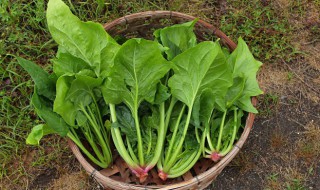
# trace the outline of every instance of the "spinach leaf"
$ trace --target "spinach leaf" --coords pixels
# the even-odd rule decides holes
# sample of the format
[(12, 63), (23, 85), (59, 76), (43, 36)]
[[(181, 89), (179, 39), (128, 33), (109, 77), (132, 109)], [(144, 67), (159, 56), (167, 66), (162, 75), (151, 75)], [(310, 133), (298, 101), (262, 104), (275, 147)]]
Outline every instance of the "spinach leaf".
[(57, 113), (53, 112), (52, 108), (52, 104), (47, 100), (43, 97), (38, 94), (36, 88), (34, 89), (34, 93), (32, 97), (32, 102), (39, 117), (43, 119), (49, 127), (58, 133), (59, 135), (64, 136), (68, 133), (68, 126), (65, 122)]
[(66, 100), (66, 97), (68, 94), (69, 89), (71, 84), (74, 79), (74, 76), (61, 76), (57, 81), (56, 87), (57, 91), (56, 98), (53, 105), (53, 110), (61, 116), (67, 124), (71, 126), (76, 127), (76, 123), (75, 122), (78, 110), (76, 106), (69, 100)]
[(248, 47), (241, 37), (239, 38), (237, 47), (231, 54), (227, 61), (229, 66), (232, 70), (233, 78), (240, 77), (244, 78), (245, 82), (244, 87), (242, 94), (236, 102), (235, 100), (235, 105), (239, 106), (242, 109), (249, 112), (257, 113), (257, 110), (252, 106), (251, 101), (251, 96), (256, 96), (263, 93), (259, 87), (256, 77), (257, 72), (262, 64), (261, 62), (256, 60), (251, 53)]
[(45, 124), (41, 124), (34, 126), (28, 136), (26, 140), (26, 144), (35, 145), (39, 145), (39, 143), (43, 136), (50, 134), (56, 133), (55, 132), (55, 130), (54, 130), (47, 125)]
[(44, 71), (41, 67), (36, 64), (32, 62), (17, 56), (16, 55), (16, 60), (17, 58), (18, 62), (30, 75), (35, 83), (35, 88), (37, 89), (37, 93), (41, 96), (43, 96), (52, 101), (54, 100), (55, 96), (55, 82), (46, 71)]
[(156, 42), (154, 42), (142, 39), (132, 39), (124, 43), (117, 53), (114, 61), (116, 64), (112, 68), (112, 72), (104, 84), (103, 89), (104, 98), (107, 103), (120, 104), (118, 103), (124, 102), (129, 107), (132, 112), (136, 112), (140, 104), (143, 100), (147, 100), (153, 102), (159, 80), (166, 74), (170, 68), (170, 64), (163, 58)]
[(225, 103), (220, 101), (226, 94), (228, 88), (232, 85), (232, 81), (231, 74), (226, 64), (224, 55), (221, 50), (220, 45), (216, 42), (217, 43), (209, 42), (203, 42), (192, 48), (177, 56), (173, 61), (177, 67), (173, 76), (169, 79), (168, 86), (170, 87), (172, 95), (178, 99), (183, 102), (191, 109), (198, 95), (199, 97), (205, 89), (212, 92), (217, 103), (222, 105)]
[(66, 49), (61, 46), (59, 46), (57, 54), (55, 59), (51, 60), (53, 61), (53, 70), (55, 74), (59, 77), (63, 75), (70, 75), (75, 74), (79, 72), (84, 69), (90, 69), (90, 66), (86, 62), (79, 58), (74, 56), (68, 52), (67, 53)]
[(198, 21), (196, 20), (182, 24), (178, 24), (160, 29), (156, 30), (154, 33), (156, 40), (164, 46), (169, 48), (168, 50), (164, 50), (167, 55), (167, 60), (171, 60), (178, 55), (183, 52), (190, 48), (195, 46), (197, 40), (195, 35), (193, 31), (195, 23)]
[(125, 106), (117, 106), (116, 110), (117, 118), (117, 122), (112, 123), (112, 127), (116, 127), (115, 128), (119, 127), (122, 133), (124, 133), (129, 140), (133, 143), (136, 144), (137, 140), (136, 131), (134, 120), (129, 109)]
[(118, 46), (118, 44), (114, 41), (110, 35), (105, 32), (104, 28), (100, 24), (92, 22), (83, 22), (79, 20), (61, 0), (50, 0), (48, 4), (47, 12), (46, 16), (49, 30), (54, 40), (61, 46), (66, 49), (69, 53), (75, 57), (79, 58), (86, 62), (95, 72), (98, 77), (101, 73), (102, 63), (102, 58), (101, 54), (104, 48), (112, 46)]

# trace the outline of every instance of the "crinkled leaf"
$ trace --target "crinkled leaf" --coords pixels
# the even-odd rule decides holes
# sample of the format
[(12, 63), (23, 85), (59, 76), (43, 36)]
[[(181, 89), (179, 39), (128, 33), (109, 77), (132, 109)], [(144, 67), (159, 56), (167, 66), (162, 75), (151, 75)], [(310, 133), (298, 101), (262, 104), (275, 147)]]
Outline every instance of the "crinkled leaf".
[(123, 102), (133, 111), (136, 111), (140, 103), (144, 100), (150, 101), (154, 98), (159, 80), (167, 73), (170, 68), (170, 64), (163, 58), (157, 43), (155, 42), (142, 39), (132, 39), (123, 44), (117, 53), (114, 60), (115, 64), (112, 68), (113, 71), (107, 79), (103, 87), (103, 94), (106, 102), (116, 104)]
[(81, 59), (91, 66), (91, 67), (99, 77), (102, 66), (101, 68), (101, 54), (103, 49), (109, 45), (117, 44), (105, 31), (101, 24), (90, 22), (83, 22), (76, 17), (70, 10), (67, 5), (60, 0), (49, 0), (47, 12), (47, 21), (49, 30), (53, 38), (57, 43), (63, 47), (71, 54), (76, 57)]
[(35, 84), (36, 89), (38, 94), (47, 98), (53, 101), (55, 97), (55, 82), (46, 71), (45, 71), (38, 65), (32, 62), (17, 56), (16, 55), (16, 60), (17, 58), (19, 64), (29, 73)]
[(189, 129), (187, 136), (186, 134), (186, 138), (184, 142), (184, 150), (194, 150), (199, 148), (199, 144), (196, 138), (195, 137), (194, 128), (190, 128), (190, 131)]
[(35, 145), (39, 145), (39, 143), (43, 136), (50, 134), (52, 134), (56, 132), (46, 124), (40, 124), (35, 126), (34, 126), (28, 136), (26, 140), (26, 144)]
[(149, 125), (151, 126), (145, 126), (144, 130), (142, 130), (142, 137), (144, 153), (144, 157), (147, 163), (151, 161), (153, 159), (157, 142), (157, 138), (158, 139), (156, 131), (153, 128), (157, 126), (153, 126)]
[(165, 51), (168, 60), (171, 60), (179, 54), (196, 45), (196, 37), (193, 31), (195, 23), (198, 21), (196, 20), (182, 24), (178, 24), (160, 29), (156, 30), (154, 33), (156, 40), (164, 46), (169, 48), (169, 49)]
[(37, 94), (37, 91), (35, 87), (34, 93), (32, 97), (32, 104), (33, 104), (38, 115), (45, 121), (48, 126), (49, 127), (57, 133), (62, 136), (64, 136), (67, 134), (68, 130), (68, 126), (61, 116), (54, 112), (53, 111), (52, 105), (46, 100), (42, 97)]
[(157, 87), (157, 89), (154, 100), (154, 103), (159, 104), (167, 100), (171, 95), (168, 91), (168, 88), (164, 85), (161, 83), (159, 83)]
[(117, 121), (113, 123), (112, 122), (112, 127), (119, 127), (122, 133), (123, 132), (126, 136), (128, 139), (129, 137), (130, 142), (136, 142), (137, 140), (137, 135), (134, 119), (131, 114), (130, 110), (127, 107), (123, 106), (118, 106), (116, 107)]
[(221, 50), (220, 45), (216, 42), (217, 43), (209, 42), (202, 42), (196, 46), (184, 52), (176, 57), (172, 60), (177, 67), (173, 76), (169, 80), (168, 84), (171, 90), (172, 95), (179, 100), (183, 102), (190, 108), (192, 107), (197, 97), (200, 96), (204, 89), (210, 89), (214, 97), (215, 102), (223, 100), (226, 94), (227, 90), (232, 84), (232, 79), (231, 74), (226, 64), (225, 57)]

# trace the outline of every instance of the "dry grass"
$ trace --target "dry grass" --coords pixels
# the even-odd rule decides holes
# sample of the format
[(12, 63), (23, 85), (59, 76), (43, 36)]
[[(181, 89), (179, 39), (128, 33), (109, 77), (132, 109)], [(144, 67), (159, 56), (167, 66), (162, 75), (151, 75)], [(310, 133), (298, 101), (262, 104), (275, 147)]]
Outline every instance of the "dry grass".
[(60, 176), (59, 179), (55, 179), (52, 185), (47, 189), (50, 190), (80, 190), (78, 189), (87, 190), (100, 189), (100, 188), (97, 184), (96, 189), (93, 184), (92, 182), (91, 184), (88, 175), (84, 172), (80, 171), (80, 172), (71, 173)]

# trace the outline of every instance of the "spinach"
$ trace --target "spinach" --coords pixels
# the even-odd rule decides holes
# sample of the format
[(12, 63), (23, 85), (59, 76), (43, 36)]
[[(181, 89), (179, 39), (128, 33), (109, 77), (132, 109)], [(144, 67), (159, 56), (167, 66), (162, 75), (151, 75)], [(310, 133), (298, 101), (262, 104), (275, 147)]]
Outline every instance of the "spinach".
[[(164, 77), (171, 67), (169, 62), (162, 57), (162, 53), (158, 43), (142, 39), (130, 39), (121, 46), (114, 59), (114, 63), (109, 76), (105, 82), (103, 88), (103, 95), (106, 103), (110, 104), (110, 110), (113, 122), (117, 122), (117, 116), (114, 104), (124, 103), (129, 109), (134, 120), (137, 142), (137, 156), (133, 155), (131, 150), (131, 156), (127, 150), (122, 139), (119, 127), (112, 127), (111, 130), (114, 143), (119, 153), (128, 164), (131, 169), (133, 169), (142, 182), (145, 178), (148, 171), (156, 165), (161, 153), (164, 135), (164, 101), (157, 102), (160, 115), (160, 124), (157, 129), (158, 139), (152, 159), (146, 160), (144, 149), (142, 131), (143, 130), (138, 115), (138, 110), (143, 100), (155, 104), (157, 88), (160, 84), (160, 79)], [(129, 142), (127, 144), (129, 150), (132, 149)], [(126, 136), (127, 142), (131, 141)], [(120, 122), (116, 125), (119, 126)]]
[[(220, 46), (219, 41), (207, 41), (198, 43), (193, 30), (197, 20), (160, 29), (154, 31), (155, 41), (137, 38), (125, 40), (120, 46), (98, 23), (80, 21), (61, 0), (49, 0), (47, 12), (47, 21), (49, 30), (53, 38), (59, 45), (57, 54), (53, 61), (53, 73), (49, 74), (39, 66), (22, 58), (17, 57), (18, 62), (31, 76), (35, 83), (32, 103), (38, 115), (45, 123), (34, 127), (26, 140), (27, 144), (39, 144), (40, 139), (45, 135), (53, 133), (69, 137), (93, 163), (103, 168), (107, 167), (112, 161), (111, 143), (113, 143), (118, 152), (135, 175), (143, 182), (152, 168), (157, 166), (160, 178), (165, 179), (181, 176), (191, 168), (202, 156), (217, 161), (230, 152), (239, 134), (245, 112), (258, 113), (251, 103), (251, 97), (262, 93), (255, 76), (262, 63), (254, 59), (243, 39), (239, 38), (237, 48), (231, 53)], [(90, 146), (90, 150), (85, 147), (84, 141)]]
[[(231, 150), (241, 123), (241, 118), (243, 115), (243, 110), (249, 112), (257, 113), (257, 110), (253, 106), (251, 102), (251, 96), (255, 96), (261, 94), (262, 92), (259, 87), (256, 77), (256, 74), (262, 62), (256, 61), (243, 40), (239, 38), (237, 47), (230, 55), (227, 60), (228, 65), (231, 70), (232, 74), (233, 85), (228, 90), (224, 100), (224, 104), (226, 107), (222, 108), (219, 106), (215, 106), (212, 102), (208, 104), (208, 100), (203, 103), (207, 105), (203, 111), (202, 109), (202, 122), (204, 125), (205, 130), (204, 134), (207, 141), (207, 148), (204, 141), (202, 144), (203, 156), (210, 158), (214, 161), (218, 161)], [(207, 113), (214, 113), (215, 107), (222, 112), (220, 118), (221, 120), (219, 128), (210, 120), (211, 114)], [(209, 133), (214, 129), (218, 129), (215, 133), (215, 135)], [(226, 128), (232, 128), (232, 130), (226, 130)]]
[[(62, 136), (67, 136), (74, 141), (87, 157), (100, 167), (105, 168), (112, 162), (112, 154), (110, 148), (110, 131), (105, 124), (102, 119), (105, 115), (100, 114), (102, 110), (106, 110), (106, 106), (103, 102), (102, 94), (100, 89), (103, 81), (107, 74), (115, 53), (120, 46), (106, 33), (101, 25), (93, 22), (83, 22), (73, 15), (67, 6), (61, 0), (50, 0), (48, 4), (47, 15), (47, 21), (49, 30), (53, 38), (59, 45), (59, 49), (56, 57), (53, 61), (53, 69), (54, 73), (51, 76), (40, 67), (33, 63), (22, 58), (16, 57), (19, 63), (31, 76), (35, 83), (35, 89), (32, 98), (32, 103), (35, 108), (38, 115), (44, 120), (46, 124), (41, 124), (34, 127), (27, 139), (27, 144), (39, 144), (40, 139), (45, 135), (51, 133), (57, 133)], [(83, 144), (83, 138), (88, 142), (94, 153), (93, 155)]]

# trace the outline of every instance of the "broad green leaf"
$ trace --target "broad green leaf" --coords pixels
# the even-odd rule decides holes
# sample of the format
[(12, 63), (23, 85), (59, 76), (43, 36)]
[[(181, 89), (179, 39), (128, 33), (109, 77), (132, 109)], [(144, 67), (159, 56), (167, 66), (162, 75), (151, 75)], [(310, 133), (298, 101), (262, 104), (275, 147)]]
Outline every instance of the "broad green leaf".
[(98, 78), (93, 78), (89, 76), (76, 74), (76, 76), (62, 76), (58, 78), (57, 85), (57, 96), (54, 102), (54, 111), (60, 115), (70, 126), (76, 126), (76, 119), (78, 125), (84, 124), (85, 118), (78, 110), (81, 110), (80, 105), (85, 106), (89, 105), (92, 101), (93, 93), (93, 89), (98, 87), (102, 84), (102, 79)]
[(206, 91), (205, 89), (201, 95), (200, 100), (200, 109), (199, 113), (200, 121), (203, 122), (203, 125), (208, 124), (209, 124), (211, 117), (212, 114), (214, 110), (215, 106), (214, 95), (212, 91), (208, 89)]
[(102, 79), (100, 78), (94, 78), (89, 76), (83, 75), (76, 75), (76, 79), (71, 82), (70, 88), (66, 97), (66, 100), (71, 100), (74, 104), (78, 105), (83, 104), (81, 105), (85, 106), (89, 105), (92, 101), (94, 96), (93, 90), (96, 88), (100, 87), (102, 83)]
[(198, 96), (195, 101), (193, 105), (192, 112), (192, 120), (193, 124), (197, 127), (200, 127), (200, 109), (202, 109), (200, 100), (200, 96)]
[(164, 46), (169, 48), (169, 49), (165, 51), (168, 60), (171, 60), (179, 54), (196, 45), (196, 37), (193, 31), (195, 23), (198, 21), (196, 20), (193, 21), (181, 24), (177, 24), (172, 26), (166, 27), (162, 29), (159, 29), (154, 32), (154, 35), (158, 42), (162, 44)]
[(233, 80), (233, 85), (229, 88), (227, 93), (226, 96), (227, 107), (231, 107), (243, 94), (243, 92), (245, 85), (246, 81), (244, 77), (242, 77), (238, 76), (240, 77), (235, 77)]
[(256, 60), (251, 53), (248, 47), (241, 37), (238, 40), (238, 44), (237, 48), (233, 51), (227, 61), (229, 66), (232, 70), (233, 78), (239, 77), (243, 77), (245, 79), (245, 83), (242, 95), (235, 103), (237, 105), (242, 109), (249, 112), (257, 113), (257, 110), (252, 106), (250, 98), (253, 96), (256, 96), (263, 93), (259, 87), (256, 77), (257, 72), (262, 64), (262, 63)]
[(16, 57), (16, 60), (17, 58), (19, 64), (29, 73), (33, 80), (35, 84), (36, 89), (38, 94), (47, 98), (53, 101), (55, 97), (55, 84), (54, 80), (50, 77), (50, 75), (39, 66), (36, 64), (32, 62), (27, 60), (20, 57)]
[(72, 82), (75, 78), (74, 76), (61, 76), (57, 81), (56, 87), (57, 91), (56, 99), (55, 100), (53, 106), (53, 111), (59, 114), (64, 120), (67, 124), (71, 126), (75, 126), (75, 121), (77, 114), (78, 109), (77, 108), (70, 100), (66, 100), (66, 98)]
[(104, 28), (100, 24), (92, 22), (83, 22), (78, 19), (70, 10), (67, 5), (60, 0), (49, 0), (47, 12), (47, 21), (49, 30), (54, 40), (68, 52), (74, 56), (81, 59), (91, 66), (91, 67), (99, 77), (101, 70), (101, 57), (102, 59), (101, 53), (105, 47), (114, 45), (118, 45), (112, 38), (112, 37), (105, 32)]
[(60, 45), (55, 59), (51, 60), (53, 61), (53, 70), (55, 74), (59, 77), (65, 74), (71, 75), (69, 74), (75, 74), (79, 72), (84, 69), (90, 69), (90, 66), (86, 62), (81, 59), (74, 56), (68, 52), (61, 46)]
[(240, 97), (235, 103), (235, 105), (239, 107), (241, 109), (248, 112), (254, 113), (258, 113), (257, 109), (253, 106), (251, 100), (251, 96), (246, 96), (244, 95)]
[(106, 47), (101, 51), (101, 71), (109, 71), (110, 67), (112, 67), (114, 63), (114, 58), (116, 54), (120, 48), (121, 46), (117, 44), (113, 43), (108, 43)]
[(62, 136), (65, 136), (68, 132), (68, 126), (61, 116), (60, 117), (57, 113), (53, 112), (52, 105), (46, 100), (38, 94), (36, 88), (34, 89), (34, 93), (32, 97), (32, 102), (39, 117), (43, 119), (49, 127), (57, 133)]
[(132, 39), (124, 43), (117, 53), (114, 60), (114, 65), (112, 68), (113, 71), (107, 79), (102, 90), (106, 102), (116, 104), (123, 102), (133, 111), (137, 111), (139, 104), (144, 100), (153, 100), (157, 89), (157, 86), (161, 78), (170, 70), (170, 65), (163, 57), (157, 43), (155, 42), (142, 39)]
[(34, 126), (28, 136), (26, 140), (26, 144), (35, 145), (39, 145), (39, 143), (43, 136), (50, 134), (55, 133), (55, 131), (47, 125), (45, 124), (41, 124)]
[(226, 64), (225, 57), (218, 43), (208, 42), (202, 42), (196, 46), (184, 52), (176, 57), (173, 61), (177, 67), (174, 71), (174, 75), (170, 78), (168, 84), (171, 90), (172, 95), (179, 100), (183, 102), (191, 109), (197, 97), (201, 95), (204, 90), (210, 89), (214, 97), (213, 101), (219, 101), (224, 100), (227, 90), (232, 84), (232, 79), (231, 74)]

